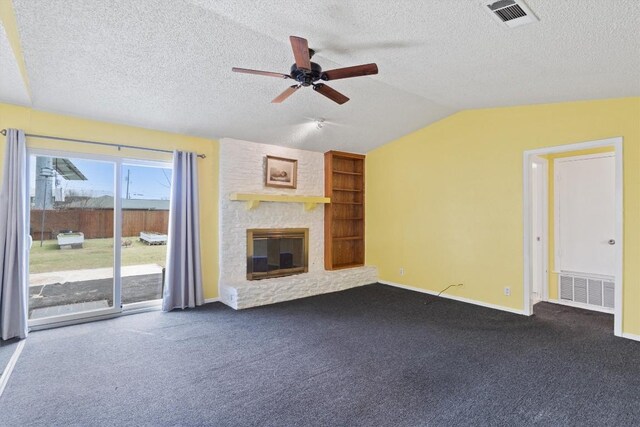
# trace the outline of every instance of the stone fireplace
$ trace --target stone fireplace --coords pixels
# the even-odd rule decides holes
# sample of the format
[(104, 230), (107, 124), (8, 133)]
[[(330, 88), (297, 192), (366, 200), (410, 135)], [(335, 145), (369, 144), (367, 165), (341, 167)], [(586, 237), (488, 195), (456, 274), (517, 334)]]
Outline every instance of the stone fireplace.
[(308, 238), (309, 230), (305, 228), (294, 229), (247, 229), (247, 280), (256, 280), (277, 277), (281, 277), (308, 272)]
[[(219, 184), (219, 292), (221, 301), (234, 309), (241, 309), (342, 290), (376, 282), (377, 274), (375, 267), (362, 267), (331, 271), (324, 270), (324, 214), (322, 205), (309, 210), (304, 203), (261, 202), (256, 206), (251, 206), (246, 202), (232, 196), (237, 193), (246, 193), (266, 195), (307, 196), (324, 196), (324, 154), (322, 153), (224, 138), (220, 141)], [(272, 188), (264, 186), (265, 166), (264, 159), (266, 155), (295, 159), (298, 163), (297, 189)], [(279, 236), (271, 240), (262, 240), (265, 229), (281, 231), (306, 230), (304, 248), (306, 262), (302, 262), (295, 250), (300, 247), (299, 240), (289, 241)], [(289, 268), (294, 275), (283, 275)], [(254, 231), (250, 239), (248, 231)]]

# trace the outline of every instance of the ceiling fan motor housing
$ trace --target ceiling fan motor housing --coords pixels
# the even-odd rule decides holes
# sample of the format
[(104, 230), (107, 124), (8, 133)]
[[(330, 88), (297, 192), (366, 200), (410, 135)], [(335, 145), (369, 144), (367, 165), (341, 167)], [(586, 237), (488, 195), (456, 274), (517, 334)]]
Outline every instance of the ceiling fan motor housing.
[(291, 66), (291, 71), (290, 76), (299, 83), (304, 86), (310, 86), (315, 82), (321, 79), (322, 75), (322, 69), (320, 65), (314, 62), (310, 62), (311, 66), (311, 70), (302, 69), (297, 67), (295, 63)]

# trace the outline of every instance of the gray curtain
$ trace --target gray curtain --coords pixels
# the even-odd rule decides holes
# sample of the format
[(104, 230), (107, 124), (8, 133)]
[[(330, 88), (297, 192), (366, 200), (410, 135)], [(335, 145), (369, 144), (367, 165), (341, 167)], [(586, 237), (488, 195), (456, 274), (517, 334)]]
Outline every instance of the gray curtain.
[(166, 267), (163, 297), (163, 311), (169, 311), (176, 308), (194, 307), (204, 303), (202, 284), (200, 249), (200, 238), (197, 163), (198, 159), (196, 153), (174, 151), (169, 221), (169, 230)]
[(0, 333), (3, 340), (14, 338), (25, 338), (28, 333), (28, 250), (27, 242), (28, 230), (28, 185), (27, 180), (25, 135), (23, 131), (8, 128), (7, 132), (2, 187), (0, 194), (0, 271), (1, 275), (0, 292)]

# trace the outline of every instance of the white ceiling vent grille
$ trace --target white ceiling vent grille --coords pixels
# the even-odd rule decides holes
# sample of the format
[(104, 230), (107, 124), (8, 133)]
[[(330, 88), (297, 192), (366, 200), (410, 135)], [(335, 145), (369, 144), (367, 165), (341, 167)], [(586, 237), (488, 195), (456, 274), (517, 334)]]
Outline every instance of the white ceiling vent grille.
[(496, 20), (511, 28), (527, 24), (538, 21), (538, 19), (522, 0), (507, 0), (489, 1), (485, 0), (484, 3), (487, 9)]

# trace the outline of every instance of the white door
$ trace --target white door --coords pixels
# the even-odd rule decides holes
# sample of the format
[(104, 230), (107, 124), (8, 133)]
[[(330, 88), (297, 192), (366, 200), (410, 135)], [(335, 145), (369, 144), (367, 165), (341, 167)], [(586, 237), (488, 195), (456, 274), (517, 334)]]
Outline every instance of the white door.
[(556, 252), (556, 268), (560, 271), (572, 272), (591, 275), (615, 276), (615, 155), (607, 153), (598, 155), (564, 158), (555, 160)]

